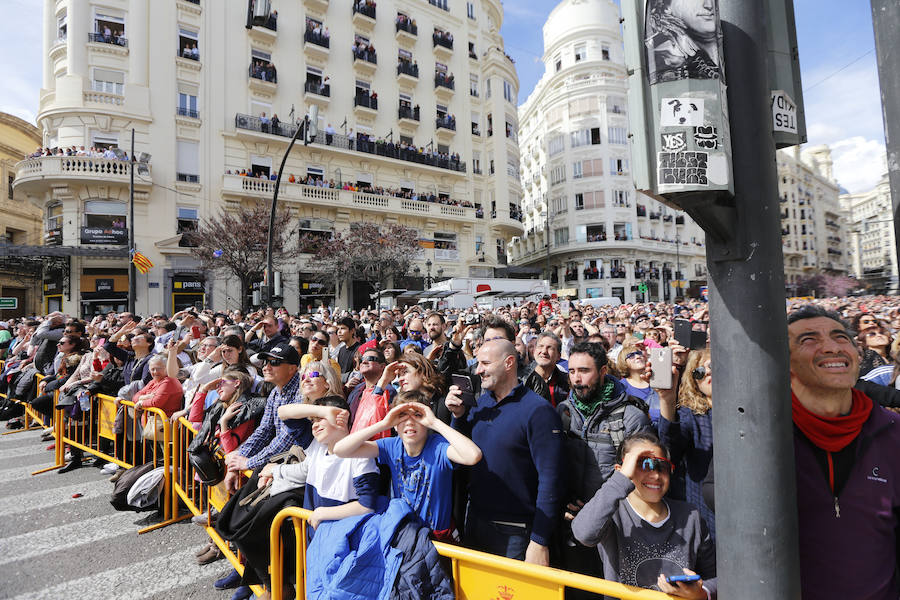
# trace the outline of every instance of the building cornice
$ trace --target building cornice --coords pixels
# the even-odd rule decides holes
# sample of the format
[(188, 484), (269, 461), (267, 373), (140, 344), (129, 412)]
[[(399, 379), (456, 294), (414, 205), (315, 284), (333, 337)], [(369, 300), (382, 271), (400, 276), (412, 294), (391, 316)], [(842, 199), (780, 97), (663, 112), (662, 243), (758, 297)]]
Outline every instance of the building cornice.
[(34, 125), (14, 115), (0, 111), (0, 124), (9, 126), (24, 134), (33, 138), (39, 146), (42, 142), (42, 137), (38, 128)]

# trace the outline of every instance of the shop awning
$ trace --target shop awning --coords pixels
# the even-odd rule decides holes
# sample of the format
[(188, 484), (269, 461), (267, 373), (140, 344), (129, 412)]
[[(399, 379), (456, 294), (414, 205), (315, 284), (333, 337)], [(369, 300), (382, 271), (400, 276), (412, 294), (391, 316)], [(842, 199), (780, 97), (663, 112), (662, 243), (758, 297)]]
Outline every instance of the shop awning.
[(45, 246), (11, 245), (0, 244), (0, 257), (7, 256), (58, 257), (78, 256), (89, 257), (116, 257), (127, 258), (129, 253), (127, 247), (96, 247), (80, 246), (76, 247), (62, 246)]
[(487, 297), (502, 298), (523, 298), (536, 295), (541, 295), (541, 292), (529, 291), (513, 291), (491, 290), (489, 291), (481, 292), (475, 295), (475, 298), (483, 298)]

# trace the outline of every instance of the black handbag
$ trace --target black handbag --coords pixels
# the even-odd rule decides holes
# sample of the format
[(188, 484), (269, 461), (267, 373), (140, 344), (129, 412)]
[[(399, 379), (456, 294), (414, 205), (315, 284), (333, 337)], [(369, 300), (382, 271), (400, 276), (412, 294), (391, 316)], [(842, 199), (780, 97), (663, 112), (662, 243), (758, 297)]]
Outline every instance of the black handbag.
[(226, 473), (225, 462), (220, 453), (220, 446), (216, 435), (212, 439), (189, 450), (188, 455), (188, 462), (194, 469), (198, 479), (204, 484), (210, 486), (215, 485), (224, 480)]

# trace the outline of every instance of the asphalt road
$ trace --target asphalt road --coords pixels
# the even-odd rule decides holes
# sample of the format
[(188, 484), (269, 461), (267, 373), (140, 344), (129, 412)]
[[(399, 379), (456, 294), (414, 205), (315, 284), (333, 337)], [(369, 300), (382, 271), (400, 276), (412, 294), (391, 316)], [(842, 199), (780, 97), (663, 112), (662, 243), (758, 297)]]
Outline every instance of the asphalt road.
[(113, 486), (97, 468), (85, 467), (63, 475), (53, 471), (34, 476), (30, 473), (52, 464), (52, 452), (45, 450), (47, 443), (40, 441), (40, 431), (0, 436), (0, 599), (31, 600), (113, 599), (118, 600), (150, 599), (155, 600), (229, 600), (233, 591), (216, 591), (212, 581), (231, 570), (226, 559), (203, 566), (196, 565), (193, 552), (208, 541), (206, 533), (188, 520), (138, 536), (136, 522), (151, 513), (116, 512), (108, 501)]

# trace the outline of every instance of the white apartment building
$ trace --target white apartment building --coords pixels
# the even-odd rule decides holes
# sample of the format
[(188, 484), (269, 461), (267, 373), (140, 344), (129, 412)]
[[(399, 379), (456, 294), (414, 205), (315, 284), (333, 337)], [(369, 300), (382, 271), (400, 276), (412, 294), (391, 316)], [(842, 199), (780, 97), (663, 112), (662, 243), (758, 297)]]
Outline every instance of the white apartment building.
[(898, 271), (893, 214), (889, 179), (886, 173), (873, 189), (862, 193), (841, 195), (840, 200), (846, 220), (846, 228), (849, 239), (848, 250), (849, 259), (848, 263), (852, 274), (862, 283), (870, 286), (871, 292), (885, 292), (898, 293)]
[(777, 151), (777, 166), (780, 201), (786, 292), (790, 295), (796, 293), (800, 280), (819, 273), (847, 274), (847, 252), (848, 244), (839, 197), (839, 185), (834, 181), (831, 151), (826, 145), (807, 148), (793, 147)]
[[(446, 276), (492, 276), (506, 265), (508, 239), (522, 233), (517, 138), (517, 74), (500, 35), (503, 12), (500, 0), (381, 0), (370, 3), (317, 0), (43, 0), (43, 79), (37, 120), (46, 148), (117, 147), (130, 153), (133, 129), (135, 154), (145, 162), (134, 175), (136, 248), (155, 264), (147, 275), (137, 275), (137, 312), (168, 311), (199, 302), (218, 308), (240, 307), (243, 292), (235, 281), (217, 280), (204, 271), (181, 235), (225, 209), (271, 200), (275, 182), (238, 175), (242, 171), (268, 175), (278, 168), (298, 119), (318, 105), (320, 132), (314, 143), (295, 145), (285, 167), (278, 201), (290, 209), (292, 231), (341, 232), (357, 222), (398, 223), (418, 229), (422, 251), (416, 262)], [(46, 307), (87, 316), (124, 307), (127, 298), (129, 163), (117, 159), (54, 156), (24, 160), (17, 166), (15, 188), (45, 211), (48, 240), (71, 258), (69, 277), (44, 282)], [(313, 281), (304, 259), (283, 270), (283, 302), (290, 310), (329, 299)], [(437, 198), (435, 202), (289, 183), (290, 174)], [(339, 306), (370, 304), (365, 286), (345, 285)], [(401, 141), (420, 150), (400, 153)], [(422, 286), (423, 277), (411, 277), (404, 283)], [(386, 144), (368, 144), (361, 133)], [(424, 160), (421, 153), (440, 155)]]
[[(627, 83), (618, 7), (610, 0), (565, 0), (554, 8), (543, 28), (545, 72), (532, 94), (519, 108), (521, 163), (525, 233), (511, 242), (513, 262), (518, 265), (548, 268), (551, 285), (561, 295), (584, 297), (617, 296), (624, 302), (670, 300), (685, 293), (697, 294), (706, 277), (703, 231), (686, 216), (636, 192), (630, 173), (629, 129), (626, 99)], [(684, 290), (675, 288), (682, 281)]]

